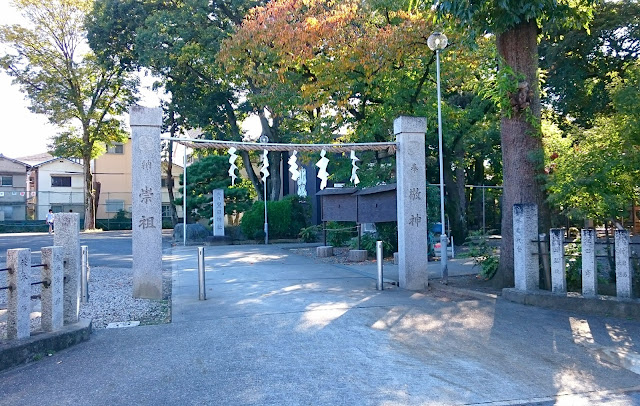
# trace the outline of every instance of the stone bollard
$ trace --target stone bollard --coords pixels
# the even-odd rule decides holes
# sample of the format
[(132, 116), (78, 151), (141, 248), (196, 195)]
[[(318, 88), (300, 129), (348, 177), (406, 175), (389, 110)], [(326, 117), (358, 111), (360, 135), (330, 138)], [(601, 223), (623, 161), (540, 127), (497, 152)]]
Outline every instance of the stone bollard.
[(595, 249), (596, 233), (594, 229), (582, 229), (581, 232), (582, 258), (582, 295), (585, 297), (596, 297), (598, 293), (598, 285), (597, 278)]
[(616, 284), (616, 293), (618, 298), (632, 298), (632, 273), (630, 268), (629, 253), (629, 232), (626, 230), (615, 230), (615, 262)]
[(8, 279), (10, 288), (8, 294), (8, 302), (7, 339), (18, 339), (25, 338), (30, 336), (31, 285), (30, 282), (31, 258), (31, 253), (30, 249), (11, 249), (7, 251), (7, 267), (10, 268)]
[(63, 255), (63, 248), (58, 246), (44, 247), (41, 249), (42, 263), (46, 265), (41, 270), (41, 278), (45, 283), (41, 291), (41, 323), (43, 331), (48, 332), (56, 331), (62, 328), (64, 323), (63, 296), (64, 278)]
[(353, 262), (363, 262), (367, 260), (368, 253), (367, 250), (350, 250), (348, 253), (348, 261)]
[(562, 294), (567, 294), (567, 289), (565, 263), (564, 236), (564, 230), (556, 228), (550, 230), (550, 242), (551, 274), (551, 285), (553, 293)]
[(319, 258), (332, 257), (333, 255), (333, 246), (318, 246), (316, 250), (316, 256)]
[(79, 213), (56, 213), (54, 220), (55, 227), (54, 240), (54, 245), (62, 247), (63, 254), (64, 268), (63, 309), (65, 324), (72, 324), (78, 322), (80, 302), (81, 266), (81, 252), (79, 234)]
[(398, 265), (399, 261), (399, 259), (398, 252), (394, 252), (393, 257), (393, 263), (394, 265)]
[(514, 266), (515, 288), (522, 291), (530, 291), (539, 289), (539, 270), (537, 252), (538, 226), (538, 212), (537, 205), (533, 204), (515, 204), (513, 207), (513, 231), (514, 253)]

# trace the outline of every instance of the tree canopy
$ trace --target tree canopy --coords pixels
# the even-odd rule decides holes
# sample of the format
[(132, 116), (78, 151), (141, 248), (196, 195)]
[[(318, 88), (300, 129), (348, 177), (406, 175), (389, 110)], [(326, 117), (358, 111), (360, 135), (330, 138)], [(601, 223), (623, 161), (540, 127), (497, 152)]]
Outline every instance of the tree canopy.
[(117, 67), (107, 67), (99, 63), (85, 43), (84, 20), (92, 5), (91, 0), (54, 0), (46, 2), (35, 0), (14, 0), (13, 4), (29, 22), (30, 26), (13, 25), (0, 27), (0, 42), (6, 45), (8, 50), (0, 59), (0, 66), (7, 72), (26, 94), (30, 102), (30, 111), (48, 116), (50, 122), (65, 129), (54, 138), (51, 147), (55, 155), (82, 158), (87, 192), (86, 201), (85, 228), (95, 228), (95, 197), (90, 166), (90, 160), (103, 152), (106, 145), (126, 140), (126, 134), (119, 117), (134, 99), (135, 79)]

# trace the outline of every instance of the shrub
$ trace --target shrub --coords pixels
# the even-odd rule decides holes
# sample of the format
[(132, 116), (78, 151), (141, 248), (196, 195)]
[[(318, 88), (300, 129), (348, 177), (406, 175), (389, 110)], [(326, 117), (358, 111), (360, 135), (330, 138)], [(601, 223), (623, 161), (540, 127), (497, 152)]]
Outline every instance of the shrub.
[(308, 243), (317, 241), (319, 228), (318, 226), (310, 226), (301, 229), (298, 235), (303, 241)]
[[(267, 212), (270, 238), (297, 238), (301, 229), (307, 226), (309, 214), (308, 205), (299, 197), (294, 195), (285, 197), (283, 200), (267, 202)], [(244, 235), (258, 239), (264, 238), (264, 201), (256, 201), (244, 214), (241, 221), (241, 227)]]
[[(366, 250), (371, 257), (375, 258), (377, 254), (377, 240), (383, 241), (383, 256), (386, 257), (392, 255), (395, 251), (395, 250), (392, 244), (386, 241), (379, 238), (372, 234), (363, 234), (361, 240), (360, 249)], [(352, 249), (357, 249), (358, 242), (357, 241), (357, 237), (351, 238), (350, 247)]]
[(327, 222), (325, 227), (327, 235), (327, 244), (328, 244), (334, 247), (340, 247), (347, 246), (348, 241), (356, 234), (355, 222)]
[(498, 268), (499, 262), (499, 257), (496, 249), (488, 244), (486, 235), (480, 231), (470, 232), (464, 245), (469, 246), (469, 256), (473, 257), (474, 266), (480, 265), (481, 269), (480, 275), (487, 280), (492, 278), (495, 274)]

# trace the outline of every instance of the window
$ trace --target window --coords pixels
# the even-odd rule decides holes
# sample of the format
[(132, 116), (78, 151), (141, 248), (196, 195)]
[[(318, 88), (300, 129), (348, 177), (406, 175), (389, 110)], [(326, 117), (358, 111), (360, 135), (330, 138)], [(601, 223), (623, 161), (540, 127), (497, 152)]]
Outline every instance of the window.
[(3, 212), (4, 214), (4, 219), (5, 219), (9, 220), (13, 218), (13, 213), (14, 207), (12, 206), (0, 206), (0, 212)]
[(116, 213), (122, 210), (124, 210), (124, 200), (106, 200), (106, 212), (109, 213)]
[(108, 147), (107, 149), (107, 153), (110, 154), (124, 154), (124, 144), (120, 143), (116, 143), (113, 145)]
[(164, 188), (167, 186), (167, 178), (163, 177), (161, 179), (161, 187)]
[(11, 176), (0, 176), (0, 186), (9, 186), (9, 187), (13, 186), (13, 177)]
[(54, 187), (71, 187), (71, 177), (69, 176), (51, 176), (51, 186)]
[(172, 206), (163, 204), (162, 207), (162, 217), (165, 218), (170, 218), (171, 216), (171, 207)]

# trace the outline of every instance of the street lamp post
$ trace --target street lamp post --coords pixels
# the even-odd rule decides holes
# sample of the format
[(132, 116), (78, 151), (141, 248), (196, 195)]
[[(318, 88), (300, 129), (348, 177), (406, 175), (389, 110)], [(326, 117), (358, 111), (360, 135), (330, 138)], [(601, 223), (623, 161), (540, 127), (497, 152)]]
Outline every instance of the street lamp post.
[[(264, 225), (265, 241), (265, 245), (269, 244), (268, 243), (268, 230), (267, 207), (267, 177), (266, 175), (263, 182), (264, 190), (263, 194), (264, 202)], [(265, 144), (269, 142), (269, 138), (266, 134), (262, 134), (259, 139), (259, 142)]]
[(447, 46), (447, 37), (443, 34), (436, 31), (431, 34), (427, 41), (428, 46), (431, 50), (436, 52), (437, 97), (438, 125), (439, 157), (440, 183), (440, 200), (441, 222), (441, 234), (440, 239), (442, 283), (448, 284), (447, 247), (447, 240), (444, 205), (444, 185), (443, 162), (443, 144), (442, 129), (441, 106), (440, 66), (439, 52)]

